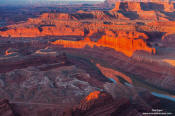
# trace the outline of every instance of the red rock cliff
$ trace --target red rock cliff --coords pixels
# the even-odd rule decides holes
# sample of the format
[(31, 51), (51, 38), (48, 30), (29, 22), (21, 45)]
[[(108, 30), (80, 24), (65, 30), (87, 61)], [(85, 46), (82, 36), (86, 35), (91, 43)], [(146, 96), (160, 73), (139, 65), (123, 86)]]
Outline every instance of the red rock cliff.
[(155, 54), (155, 49), (148, 46), (147, 45), (145, 41), (141, 38), (140, 39), (136, 39), (137, 37), (145, 35), (142, 33), (137, 33), (131, 32), (126, 34), (124, 31), (123, 33), (119, 33), (117, 37), (112, 37), (105, 35), (100, 38), (97, 42), (92, 41), (88, 38), (86, 38), (83, 40), (77, 41), (59, 40), (52, 42), (52, 44), (57, 45), (62, 45), (66, 48), (83, 48), (88, 45), (89, 46), (92, 48), (95, 46), (102, 47), (106, 47), (111, 48), (119, 52), (121, 52), (130, 57), (132, 56), (134, 52), (138, 50), (142, 50), (147, 52)]
[[(123, 10), (128, 11), (135, 11), (139, 12), (143, 11), (142, 6), (148, 5), (146, 4), (148, 3), (152, 3), (151, 10), (162, 10), (166, 12), (172, 12), (174, 11), (174, 7), (173, 2), (165, 1), (158, 0), (156, 1), (147, 1), (149, 2), (145, 1), (140, 1), (142, 2), (136, 1), (116, 1), (115, 5), (115, 9), (114, 7), (113, 11)], [(163, 9), (161, 9), (161, 6), (163, 6)], [(141, 7), (141, 3), (143, 3), (142, 5)]]

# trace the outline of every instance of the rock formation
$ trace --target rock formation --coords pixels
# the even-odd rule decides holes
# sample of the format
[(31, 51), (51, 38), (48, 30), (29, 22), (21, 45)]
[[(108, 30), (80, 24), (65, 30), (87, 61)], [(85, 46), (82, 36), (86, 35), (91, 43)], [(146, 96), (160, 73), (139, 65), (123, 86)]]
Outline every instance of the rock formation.
[(108, 78), (110, 78), (114, 80), (116, 82), (113, 82), (119, 84), (120, 83), (119, 78), (119, 77), (126, 81), (128, 83), (132, 85), (133, 83), (132, 79), (126, 75), (118, 71), (108, 68), (106, 68), (100, 65), (101, 64), (96, 64), (96, 65), (103, 74), (104, 75)]
[[(51, 45), (46, 42), (40, 44), (45, 40), (49, 41), (51, 39), (42, 38), (38, 39), (41, 43), (37, 44), (33, 42), (37, 38), (28, 38), (28, 46), (25, 44), (17, 46), (17, 40), (22, 41), (24, 40), (14, 38), (10, 45), (7, 39), (2, 42), (6, 41), (9, 49), (5, 49), (0, 56), (1, 73), (0, 74), (0, 86), (5, 91), (0, 91), (0, 97), (8, 99), (12, 105), (12, 109), (18, 114), (22, 116), (37, 116), (41, 114), (44, 116), (57, 115), (62, 116), (62, 112), (66, 109), (64, 114), (68, 116), (75, 114), (78, 116), (87, 115), (115, 115), (120, 111), (123, 116), (136, 114), (140, 114), (144, 111), (150, 111), (151, 108), (159, 103), (159, 99), (154, 97), (148, 92), (146, 92), (142, 89), (136, 89), (134, 84), (135, 80), (131, 75), (137, 75), (139, 79), (146, 80), (149, 84), (160, 85), (165, 89), (173, 90), (174, 86), (174, 79), (171, 75), (175, 74), (174, 70), (170, 71), (166, 65), (161, 65), (150, 63), (146, 61), (141, 62), (133, 56), (130, 58), (121, 54), (116, 53), (114, 50), (102, 48), (91, 49), (91, 48), (77, 50), (73, 49), (63, 48), (57, 45)], [(91, 38), (83, 40), (72, 40), (72, 42), (86, 41), (87, 43), (101, 44), (113, 45), (113, 41), (106, 41), (111, 39), (113, 40), (127, 37), (130, 39), (139, 41), (140, 36), (142, 36), (142, 41), (150, 40), (144, 33), (127, 33), (121, 32), (115, 33), (108, 31), (101, 37), (106, 36), (110, 38), (102, 41), (101, 38), (96, 42)], [(108, 68), (98, 63), (97, 65), (98, 58), (110, 66), (114, 66), (115, 68)], [(113, 79), (118, 78), (118, 82), (113, 84), (109, 78), (111, 75)], [(6, 55), (5, 52), (10, 53), (16, 52), (21, 54), (14, 56), (10, 54)], [(27, 49), (28, 49), (29, 54), (21, 53)], [(163, 71), (168, 72), (168, 75), (164, 75)], [(120, 67), (120, 72), (115, 69)], [(1, 43), (0, 46), (2, 46), (6, 43)], [(124, 79), (123, 83), (120, 79)], [(105, 82), (111, 82), (107, 84), (107, 86)], [(136, 106), (132, 104), (136, 102)], [(71, 42), (68, 40), (61, 40), (66, 41)], [(131, 102), (130, 96), (133, 101)], [(148, 103), (152, 100), (151, 104)], [(126, 108), (128, 112), (125, 112)]]
[[(102, 10), (93, 10), (88, 8), (83, 12), (80, 8), (88, 5), (83, 5), (77, 8), (78, 12), (60, 13), (56, 12), (52, 13), (43, 13), (34, 18), (30, 18), (26, 21), (15, 24), (0, 27), (0, 98), (8, 99), (10, 101), (4, 100), (0, 100), (0, 116), (13, 116), (14, 114), (18, 116), (39, 116), (37, 115), (47, 116), (115, 116), (119, 114), (122, 116), (142, 116), (142, 112), (150, 112), (154, 108), (160, 108), (168, 112), (174, 112), (174, 102), (172, 102), (175, 95), (175, 65), (174, 61), (175, 53), (174, 54), (175, 46), (175, 22), (173, 2), (156, 0), (129, 1), (121, 0), (106, 0), (107, 6), (109, 6), (115, 3), (115, 7), (106, 7)], [(165, 98), (160, 98), (152, 93), (162, 94)]]
[[(120, 116), (129, 116), (138, 115), (142, 116), (143, 114), (141, 113), (146, 112), (151, 112), (151, 108), (153, 108), (153, 106), (159, 102), (156, 98), (145, 92), (143, 96), (137, 96), (137, 98), (138, 102), (142, 102), (142, 106), (141, 104), (135, 102), (135, 104), (130, 101), (127, 97), (125, 97), (114, 99), (110, 94), (105, 92), (96, 91), (91, 93), (85, 98), (83, 99), (78, 106), (76, 106), (69, 110), (66, 110), (63, 115), (64, 116), (95, 116), (93, 115), (102, 116), (106, 116), (110, 115), (111, 116), (115, 116), (120, 114)], [(95, 94), (95, 96), (98, 92), (98, 98), (92, 99), (89, 101), (86, 100), (87, 97), (89, 97), (90, 97)], [(152, 99), (152, 104), (145, 104), (145, 101), (149, 100)], [(140, 99), (141, 101), (138, 100)], [(126, 111), (127, 109), (127, 113)]]
[[(154, 22), (152, 23), (156, 23), (159, 21), (167, 21), (172, 22), (168, 20), (175, 20), (173, 16), (173, 3), (171, 2), (162, 2), (158, 3), (158, 2), (145, 3), (124, 1), (125, 2), (116, 2), (116, 5), (114, 9), (110, 11), (92, 11), (88, 12), (86, 11), (74, 13), (44, 13), (40, 16), (36, 18), (29, 18), (26, 22), (20, 23), (16, 25), (7, 26), (0, 29), (0, 36), (3, 37), (32, 37), (53, 36), (86, 36), (87, 31), (90, 32), (94, 30), (92, 28), (100, 29), (98, 28), (108, 28), (114, 30), (112, 31), (122, 30), (126, 31), (131, 25), (132, 29), (129, 30), (132, 31), (136, 30), (136, 27), (134, 25), (126, 24), (126, 29), (125, 29), (121, 27), (123, 26), (119, 25), (116, 26), (116, 21), (114, 20), (124, 20), (126, 21), (133, 20), (137, 21), (138, 20), (143, 22), (149, 20)], [(169, 11), (169, 14), (164, 13)], [(158, 28), (157, 31), (161, 31)], [(92, 23), (92, 19), (94, 20)], [(169, 28), (169, 26), (166, 27)]]
[(0, 115), (3, 116), (15, 116), (12, 110), (8, 100), (4, 99), (0, 99)]
[[(155, 11), (159, 10), (167, 12), (173, 12), (174, 10), (174, 6), (173, 2), (165, 1), (161, 1), (157, 0), (159, 1), (147, 1), (149, 2), (141, 1), (143, 2), (137, 1), (116, 1), (115, 5), (115, 9), (114, 7), (113, 11), (125, 10), (123, 11), (132, 11), (141, 12), (145, 13), (143, 11), (145, 10), (143, 9)], [(110, 1), (106, 2), (108, 3), (109, 2), (110, 4)]]
[[(152, 54), (155, 54), (156, 52), (154, 48), (149, 48), (151, 47), (147, 46), (143, 39), (140, 39), (138, 38), (142, 36), (144, 38), (143, 36), (146, 36), (142, 33), (136, 33), (136, 35), (131, 32), (127, 33), (129, 34), (123, 33), (118, 33), (118, 37), (113, 37), (107, 36), (105, 35), (100, 38), (102, 39), (100, 39), (96, 42), (91, 41), (89, 38), (85, 38), (84, 40), (76, 41), (58, 40), (54, 42), (52, 42), (52, 44), (57, 45), (62, 45), (66, 48), (85, 48), (86, 46), (90, 46), (92, 49), (94, 46), (101, 47), (106, 47), (111, 48), (119, 52), (121, 52), (130, 57), (131, 57), (134, 52), (138, 50), (142, 50), (148, 52)], [(137, 38), (139, 39), (136, 39)]]
[(142, 10), (141, 7), (140, 3), (138, 2), (116, 2), (115, 7), (113, 10), (114, 11), (124, 10), (125, 11), (138, 11), (138, 12)]

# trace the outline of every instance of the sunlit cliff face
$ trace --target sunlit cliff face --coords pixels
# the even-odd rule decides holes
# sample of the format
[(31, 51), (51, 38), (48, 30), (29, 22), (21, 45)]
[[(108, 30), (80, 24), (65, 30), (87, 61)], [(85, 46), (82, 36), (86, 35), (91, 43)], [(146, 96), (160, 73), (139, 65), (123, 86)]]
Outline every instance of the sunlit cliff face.
[(69, 28), (63, 27), (61, 29), (61, 25), (60, 27), (49, 26), (51, 27), (48, 26), (45, 26), (44, 28), (43, 26), (41, 30), (35, 27), (31, 28), (25, 28), (21, 27), (16, 29), (10, 29), (4, 32), (0, 32), (0, 35), (4, 37), (10, 37), (8, 36), (13, 37), (33, 37), (48, 36), (59, 36), (70, 35), (70, 34), (74, 36), (78, 36), (78, 35), (82, 36), (84, 33), (79, 29), (75, 29), (73, 30)]
[(64, 48), (86, 48), (84, 47), (88, 46), (92, 48), (95, 46), (100, 47), (105, 47), (114, 49), (114, 50), (122, 53), (129, 57), (131, 57), (135, 51), (139, 50), (146, 51), (146, 52), (155, 54), (155, 48), (153, 48), (149, 47), (143, 39), (138, 39), (126, 37), (119, 37), (121, 36), (116, 37), (112, 37), (105, 35), (104, 35), (96, 42), (92, 41), (88, 38), (83, 39), (85, 40), (76, 41), (60, 40), (54, 41), (56, 42), (51, 42), (52, 44), (57, 45), (63, 45)]
[(99, 64), (96, 64), (96, 65), (100, 70), (103, 74), (104, 75), (108, 78), (109, 78), (113, 79), (116, 83), (120, 83), (119, 79), (117, 78), (120, 77), (130, 84), (133, 84), (133, 82), (131, 78), (123, 73), (116, 70), (112, 70), (114, 69), (104, 67)]

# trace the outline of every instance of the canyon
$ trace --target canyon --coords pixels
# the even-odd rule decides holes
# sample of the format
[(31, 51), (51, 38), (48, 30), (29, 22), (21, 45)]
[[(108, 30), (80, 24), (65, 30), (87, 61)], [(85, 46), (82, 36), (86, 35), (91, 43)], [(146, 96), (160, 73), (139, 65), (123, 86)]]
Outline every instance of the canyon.
[[(114, 0), (107, 0), (103, 3), (89, 5), (85, 4), (73, 5), (60, 5), (52, 11), (48, 10), (55, 7), (43, 8), (34, 8), (32, 12), (27, 10), (28, 13), (35, 12), (30, 15), (22, 14), (28, 18), (13, 20), (9, 17), (5, 20), (12, 21), (12, 23), (8, 23), (0, 27), (0, 116), (114, 116), (118, 115), (123, 116), (143, 116), (146, 112), (154, 113), (151, 109), (161, 109), (162, 113), (166, 113), (170, 115), (174, 115), (175, 104), (174, 100), (175, 92), (175, 45), (175, 1), (161, 0), (152, 1), (144, 0), (136, 1)], [(58, 12), (57, 8), (65, 8)], [(6, 16), (3, 12), (1, 16)]]

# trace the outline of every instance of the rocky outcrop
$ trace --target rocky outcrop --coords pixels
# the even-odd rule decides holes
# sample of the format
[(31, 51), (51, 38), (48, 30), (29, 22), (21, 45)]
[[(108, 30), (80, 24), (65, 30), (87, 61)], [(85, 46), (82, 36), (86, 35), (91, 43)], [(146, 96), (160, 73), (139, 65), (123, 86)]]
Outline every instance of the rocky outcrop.
[(23, 27), (15, 29), (10, 29), (4, 32), (0, 32), (0, 35), (4, 37), (34, 37), (49, 36), (61, 36), (70, 35), (75, 36), (73, 35), (77, 36), (75, 35), (79, 36), (83, 36), (84, 34), (84, 32), (82, 30), (78, 29), (74, 29), (74, 30), (70, 28), (66, 27), (64, 28), (63, 26), (62, 28), (53, 26), (51, 25), (52, 26), (47, 25), (49, 26), (45, 25), (47, 26), (37, 27), (33, 27), (29, 28), (27, 27)]
[(72, 22), (68, 22), (65, 20), (76, 20), (74, 17), (68, 14), (58, 13), (45, 13), (43, 14), (37, 18), (29, 18), (26, 22), (22, 23), (20, 23), (17, 27), (12, 25), (13, 26), (9, 26), (9, 27), (6, 31), (2, 31), (0, 32), (0, 36), (5, 37), (32, 37), (49, 36), (63, 36), (67, 35), (78, 36), (82, 36), (84, 35), (84, 31), (78, 28), (73, 28), (79, 25), (79, 23)]
[[(159, 21), (167, 21), (172, 22), (168, 20), (175, 20), (173, 16), (173, 3), (169, 3), (165, 2), (161, 3), (150, 3), (128, 2), (118, 2), (117, 1), (116, 6), (113, 10), (107, 11), (89, 11), (91, 12), (86, 11), (74, 13), (44, 13), (39, 16), (40, 17), (34, 18), (30, 18), (25, 22), (20, 23), (16, 25), (7, 26), (0, 29), (0, 36), (3, 37), (33, 37), (54, 36), (86, 36), (88, 32), (92, 32), (94, 28), (97, 30), (104, 28), (104, 29), (108, 29), (114, 31), (122, 30), (127, 31), (129, 30), (132, 31), (136, 30), (139, 27), (135, 27), (134, 24), (130, 24), (126, 23), (125, 25), (115, 24), (118, 23), (114, 20), (123, 20), (127, 21), (131, 20), (144, 22), (148, 20), (154, 22), (152, 23), (156, 23)], [(160, 31), (158, 27), (155, 31)], [(173, 28), (168, 26), (167, 26), (166, 28)], [(170, 13), (165, 13), (168, 12)], [(122, 27), (125, 26), (127, 27)]]
[(164, 7), (164, 11), (167, 12), (171, 12), (175, 11), (174, 3), (172, 2), (165, 2), (163, 3), (162, 3)]
[(15, 49), (9, 49), (7, 50), (6, 51), (5, 56), (0, 58), (0, 64), (2, 67), (0, 69), (1, 74), (3, 72), (7, 72), (13, 70), (17, 68), (19, 69), (24, 68), (30, 66), (37, 66), (43, 64), (48, 64), (57, 63), (57, 66), (68, 65), (72, 64), (67, 60), (65, 55), (61, 53), (61, 54), (51, 51), (53, 50), (49, 51), (49, 49), (45, 49), (39, 50), (34, 53), (30, 55), (23, 56), (21, 55), (17, 52), (9, 52)]
[[(39, 116), (37, 115), (50, 116), (55, 115), (61, 116), (64, 109), (68, 110), (70, 111), (65, 111), (65, 115), (71, 116), (75, 114), (79, 116), (99, 115), (106, 116), (110, 115), (114, 116), (119, 113), (124, 116), (132, 116), (136, 114), (141, 115), (142, 111), (148, 112), (154, 105), (158, 106), (159, 100), (152, 96), (147, 92), (142, 89), (137, 90), (134, 86), (134, 82), (132, 75), (137, 75), (142, 80), (146, 80), (149, 84), (160, 85), (170, 90), (174, 90), (174, 73), (171, 73), (165, 65), (161, 66), (144, 61), (142, 62), (136, 61), (133, 57), (129, 58), (110, 49), (104, 48), (98, 48), (92, 49), (87, 47), (87, 49), (64, 49), (61, 47), (51, 45), (46, 42), (47, 47), (42, 48), (40, 44), (33, 44), (27, 47), (31, 53), (24, 56), (20, 51), (25, 51), (26, 43), (17, 47), (12, 46), (12, 44), (7, 44), (10, 49), (6, 49), (0, 57), (1, 69), (2, 73), (0, 73), (0, 88), (3, 88), (3, 91), (0, 91), (0, 97), (9, 99), (13, 106), (13, 110), (21, 116)], [(109, 46), (115, 39), (126, 38), (136, 40), (140, 38), (145, 41), (150, 39), (143, 33), (133, 32), (123, 33), (125, 32), (119, 32), (115, 33), (111, 31), (106, 31), (104, 36), (108, 36), (110, 41), (103, 42)], [(109, 77), (123, 79), (128, 85), (119, 80), (120, 83), (114, 84), (108, 79)], [(90, 38), (86, 39), (87, 43), (97, 43), (101, 41), (101, 37), (97, 42), (95, 42)], [(100, 63), (96, 65), (96, 63), (100, 58), (106, 65)], [(14, 39), (10, 41), (15, 44), (16, 40), (23, 41), (23, 39)], [(10, 56), (15, 52), (20, 53), (14, 57)], [(29, 42), (33, 41), (35, 39), (30, 38), (25, 40)], [(37, 50), (33, 50), (31, 46), (37, 46)], [(40, 42), (47, 39), (45, 38), (39, 38)], [(167, 72), (170, 74), (161, 75)], [(106, 86), (105, 82), (110, 82)], [(75, 40), (72, 42), (76, 42), (79, 40)], [(1, 47), (4, 43), (0, 43)], [(105, 65), (112, 66), (110, 68)], [(6, 52), (11, 54), (6, 55)], [(68, 39), (63, 41), (69, 41)], [(12, 68), (10, 70), (6, 68)], [(171, 72), (174, 72), (173, 68)], [(84, 99), (80, 102), (83, 97)], [(117, 70), (118, 68), (122, 70)]]
[(111, 78), (112, 79), (114, 83), (118, 83), (119, 84), (120, 83), (119, 79), (122, 80), (120, 79), (126, 80), (124, 81), (132, 85), (133, 83), (132, 79), (128, 76), (120, 72), (119, 71), (104, 67), (99, 64), (96, 64), (96, 65), (103, 74), (104, 75), (108, 78)]
[[(109, 114), (110, 111), (111, 113), (111, 109), (113, 112), (114, 108), (108, 107), (107, 106), (113, 102), (113, 100), (112, 96), (104, 92), (97, 91), (99, 92), (93, 92), (89, 94), (86, 98), (82, 100), (79, 106), (75, 108), (74, 109), (71, 116), (80, 116), (85, 115), (83, 116), (92, 115), (100, 115), (104, 116)], [(95, 96), (96, 94), (98, 97), (94, 99), (88, 100), (87, 99), (87, 98)], [(100, 108), (100, 106), (102, 106), (107, 109), (104, 109)], [(107, 112), (104, 111), (107, 110)]]
[(14, 54), (12, 55), (17, 54), (18, 54), (18, 50), (16, 49), (8, 48), (5, 52), (5, 54), (6, 56)]
[(166, 2), (175, 1), (173, 0), (105, 0), (105, 3), (114, 4), (117, 2), (124, 2), (128, 1), (133, 2)]
[(121, 10), (126, 11), (138, 11), (138, 12), (142, 10), (141, 8), (141, 4), (138, 2), (116, 2), (115, 7), (112, 11), (117, 11)]
[[(123, 32), (119, 32), (117, 37), (111, 37), (107, 35), (102, 36), (97, 42), (94, 42), (89, 39), (90, 38), (85, 38), (84, 40), (76, 41), (58, 40), (54, 42), (51, 42), (52, 44), (57, 45), (62, 45), (66, 48), (85, 48), (86, 46), (90, 46), (92, 49), (95, 46), (102, 47), (106, 47), (111, 48), (119, 52), (121, 52), (130, 57), (131, 57), (134, 52), (138, 50), (142, 50), (150, 53), (155, 54), (156, 52), (154, 48), (149, 48), (151, 47), (147, 46), (143, 39), (139, 39), (141, 37), (145, 38), (144, 37), (144, 35), (147, 39), (147, 36), (142, 33), (136, 33), (128, 32), (127, 34)], [(138, 39), (136, 39), (137, 37)]]
[[(145, 13), (142, 11), (148, 10), (146, 11), (150, 10), (149, 11), (151, 10), (154, 11), (158, 11), (173, 12), (174, 10), (174, 6), (173, 2), (165, 1), (147, 1), (149, 2), (144, 1), (138, 2), (140, 1), (116, 1), (115, 5), (115, 9), (114, 7), (113, 11), (117, 11), (121, 10), (126, 12), (127, 11), (132, 11), (141, 12)], [(107, 3), (110, 2), (109, 0)]]
[[(149, 93), (143, 92), (147, 94), (144, 95), (144, 99), (138, 96), (137, 101), (138, 99), (138, 102), (142, 103), (142, 105), (134, 101), (130, 101), (127, 97), (122, 97), (114, 99), (109, 93), (97, 91), (95, 91), (91, 93), (81, 101), (79, 105), (74, 107), (71, 109), (64, 112), (63, 116), (102, 116), (115, 116), (119, 114), (121, 115), (119, 116), (130, 116), (137, 115), (142, 116), (143, 114), (141, 113), (146, 112), (151, 112), (151, 108), (156, 104), (158, 103), (158, 102), (154, 96), (153, 98)], [(147, 100), (149, 101), (152, 98), (152, 104), (146, 104)], [(87, 100), (87, 98), (89, 98), (89, 97), (95, 99)], [(95, 95), (95, 98), (94, 97)], [(140, 100), (142, 101), (139, 101)]]
[[(57, 62), (49, 64), (41, 64), (38, 66), (30, 66), (27, 64), (23, 64), (28, 66), (27, 68), (18, 69), (14, 69), (11, 71), (4, 73), (0, 73), (0, 87), (3, 88), (3, 91), (0, 91), (0, 97), (9, 99), (11, 104), (13, 104), (13, 108), (18, 115), (23, 116), (37, 116), (42, 114), (44, 116), (51, 116), (54, 114), (61, 115), (59, 114), (63, 112), (63, 108), (72, 106), (78, 104), (81, 98), (88, 95), (89, 93), (94, 91), (101, 90), (102, 82), (97, 79), (93, 77), (83, 69), (78, 68), (74, 65), (68, 66), (64, 64), (60, 66)], [(0, 115), (5, 114), (1, 116), (14, 116), (6, 114), (10, 114), (8, 103), (3, 101), (2, 104), (0, 100)], [(31, 108), (33, 109), (31, 112)]]
[(12, 110), (8, 100), (4, 99), (0, 99), (0, 116), (15, 116)]

